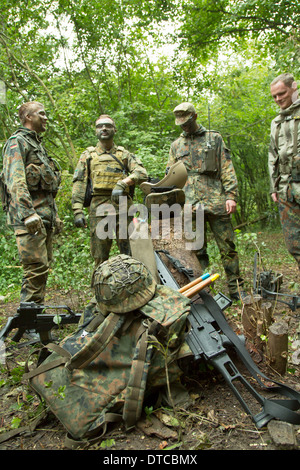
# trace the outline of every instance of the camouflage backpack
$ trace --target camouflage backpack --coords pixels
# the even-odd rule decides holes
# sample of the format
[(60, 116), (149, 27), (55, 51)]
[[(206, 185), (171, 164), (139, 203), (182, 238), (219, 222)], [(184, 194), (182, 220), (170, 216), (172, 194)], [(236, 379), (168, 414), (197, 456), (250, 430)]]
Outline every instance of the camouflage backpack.
[(157, 285), (146, 267), (141, 263), (125, 255), (119, 255), (102, 264), (94, 275), (94, 285), (97, 302), (91, 302), (83, 315), (82, 323), (75, 333), (65, 338), (59, 345), (49, 344), (45, 347), (53, 351), (37, 368), (25, 374), (31, 387), (43, 399), (67, 430), (65, 445), (70, 448), (82, 447), (98, 441), (105, 435), (109, 423), (121, 421), (125, 423), (126, 429), (133, 427), (141, 415), (145, 398), (158, 391), (168, 383), (176, 383), (181, 373), (177, 361), (181, 348), (184, 343), (187, 316), (190, 310), (190, 301), (181, 294), (165, 286)]

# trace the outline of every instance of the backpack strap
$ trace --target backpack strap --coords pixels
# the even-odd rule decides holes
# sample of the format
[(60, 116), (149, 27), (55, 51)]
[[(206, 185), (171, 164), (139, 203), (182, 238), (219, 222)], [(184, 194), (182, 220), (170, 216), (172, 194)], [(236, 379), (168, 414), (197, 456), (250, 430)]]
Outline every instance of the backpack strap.
[(110, 423), (114, 423), (122, 421), (122, 415), (115, 413), (105, 413), (103, 419), (102, 429), (102, 433), (98, 434), (94, 437), (79, 440), (72, 438), (70, 434), (68, 433), (65, 438), (64, 444), (66, 448), (73, 450), (78, 449), (83, 449), (88, 447), (101, 441), (103, 437), (107, 432), (107, 425)]
[(40, 354), (41, 350), (37, 350), (30, 354), (26, 362), (25, 367), (25, 373), (22, 377), (27, 380), (32, 378), (35, 376), (62, 365), (66, 364), (66, 362), (70, 360), (71, 354), (63, 348), (58, 345), (54, 343), (49, 343), (42, 348), (42, 350), (47, 349), (57, 353), (59, 357), (58, 358), (48, 362), (43, 362), (41, 365), (30, 371), (29, 368), (29, 360), (33, 354)]
[(148, 347), (148, 327), (151, 322), (147, 321), (143, 321), (136, 335), (138, 341), (133, 358), (129, 381), (126, 388), (125, 401), (123, 409), (123, 414), (122, 416), (126, 426), (126, 429), (130, 429), (134, 426), (141, 415), (148, 373), (152, 351), (152, 347)]

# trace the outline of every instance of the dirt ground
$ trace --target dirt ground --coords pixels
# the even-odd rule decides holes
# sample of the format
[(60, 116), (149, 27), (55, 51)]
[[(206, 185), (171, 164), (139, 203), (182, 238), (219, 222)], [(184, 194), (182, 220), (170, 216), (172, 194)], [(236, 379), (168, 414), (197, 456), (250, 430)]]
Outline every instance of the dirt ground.
[[(210, 450), (222, 451), (233, 450), (255, 451), (260, 450), (277, 450), (282, 447), (275, 444), (270, 434), (268, 426), (258, 429), (243, 409), (222, 376), (214, 369), (209, 369), (203, 361), (203, 366), (193, 363), (188, 374), (183, 375), (182, 381), (189, 393), (192, 402), (188, 408), (176, 407), (175, 414), (173, 410), (162, 409), (143, 415), (134, 430), (126, 431), (122, 425), (111, 427), (101, 443), (95, 445), (91, 449), (115, 451), (154, 451), (183, 450), (187, 451)], [(5, 364), (1, 363), (0, 388), (0, 450), (65, 450), (64, 441), (66, 431), (50, 411), (41, 417), (34, 430), (29, 429), (39, 415), (39, 401), (37, 397), (29, 402), (29, 390), (21, 378), (25, 362), (29, 354), (30, 346), (19, 348), (7, 348)], [(278, 304), (274, 308), (274, 320), (283, 318), (289, 323), (289, 347), (288, 372), (281, 377), (268, 366), (268, 362), (264, 354), (260, 357), (247, 345), (249, 351), (261, 371), (271, 379), (282, 382), (300, 392), (300, 365), (293, 363), (292, 358), (296, 343), (299, 326), (300, 311), (292, 312), (288, 307)], [(242, 332), (241, 321), (242, 302), (236, 302), (225, 312), (229, 324), (238, 335)], [(48, 293), (48, 303), (53, 305), (66, 304), (76, 311), (80, 306), (64, 292), (52, 291)], [(297, 280), (299, 275), (294, 264), (283, 265), (281, 266), (284, 280), (281, 291), (290, 293), (290, 279)], [(234, 352), (232, 358), (237, 368), (262, 396), (272, 399), (273, 395), (255, 386), (255, 382)], [(19, 302), (0, 303), (1, 326), (5, 325), (5, 318), (15, 314)], [(260, 409), (252, 395), (247, 394), (247, 404), (257, 413)], [(300, 449), (300, 426), (292, 425), (298, 442), (296, 448)], [(74, 326), (64, 329), (61, 333), (64, 337)]]

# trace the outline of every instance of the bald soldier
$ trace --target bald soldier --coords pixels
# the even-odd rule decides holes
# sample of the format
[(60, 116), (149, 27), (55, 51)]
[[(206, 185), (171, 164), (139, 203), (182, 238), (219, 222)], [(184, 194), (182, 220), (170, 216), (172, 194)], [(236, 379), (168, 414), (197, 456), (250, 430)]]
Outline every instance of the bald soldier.
[(3, 181), (6, 188), (5, 193), (7, 217), (8, 224), (13, 228), (17, 244), (19, 256), (24, 272), (21, 290), (21, 302), (34, 302), (40, 304), (44, 303), (44, 299), (47, 279), (52, 256), (52, 246), (53, 234), (62, 230), (62, 223), (58, 216), (55, 199), (60, 183), (60, 171), (57, 164), (48, 154), (42, 144), (42, 139), (41, 135), (46, 129), (48, 119), (43, 104), (34, 101), (25, 103), (19, 108), (19, 118), (22, 125), (8, 140), (3, 149)]
[(213, 233), (219, 249), (227, 279), (229, 294), (234, 301), (240, 299), (239, 292), (245, 294), (239, 288), (243, 283), (239, 268), (239, 260), (234, 241), (234, 233), (231, 221), (231, 214), (235, 212), (238, 194), (237, 179), (229, 151), (226, 147), (221, 135), (215, 131), (208, 131), (201, 125), (197, 123), (197, 114), (193, 104), (184, 102), (174, 108), (175, 122), (183, 131), (179, 138), (173, 142), (170, 149), (168, 167), (181, 160), (187, 169), (188, 179), (184, 188), (186, 201), (194, 207), (198, 204), (204, 205), (204, 219), (205, 225), (204, 244), (201, 250), (195, 252), (202, 268), (205, 272), (209, 264), (209, 258), (207, 252), (207, 246), (206, 227), (208, 222)]
[[(75, 217), (74, 222), (77, 227), (87, 228), (87, 224), (84, 213), (84, 202), (89, 176), (92, 182), (92, 196), (89, 209), (90, 235), (90, 243), (91, 253), (96, 266), (109, 258), (110, 251), (112, 244), (112, 234), (107, 233), (106, 237), (100, 237), (97, 229), (106, 216), (100, 213), (102, 208), (113, 205), (116, 218), (115, 234), (120, 253), (127, 255), (131, 254), (128, 236), (120, 235), (120, 197), (127, 198), (127, 208), (132, 204), (130, 189), (148, 179), (148, 175), (141, 161), (123, 147), (115, 145), (114, 139), (117, 129), (114, 121), (109, 115), (101, 115), (96, 121), (96, 135), (99, 141), (95, 147), (88, 147), (81, 155), (74, 174), (72, 196), (72, 207)], [(126, 214), (127, 228), (131, 220)]]

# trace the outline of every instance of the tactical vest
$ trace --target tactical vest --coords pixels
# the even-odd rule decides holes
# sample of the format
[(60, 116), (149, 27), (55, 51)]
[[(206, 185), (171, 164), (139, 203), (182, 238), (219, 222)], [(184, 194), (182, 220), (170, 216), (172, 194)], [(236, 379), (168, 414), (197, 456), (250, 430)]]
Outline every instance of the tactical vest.
[(26, 181), (29, 191), (39, 191), (41, 190), (53, 193), (55, 198), (61, 182), (61, 173), (58, 165), (55, 160), (49, 157), (46, 151), (41, 144), (40, 144), (34, 139), (20, 131), (16, 131), (8, 140), (3, 150), (3, 155), (7, 145), (11, 139), (13, 139), (20, 135), (28, 145), (25, 162), (24, 160)]
[(180, 160), (184, 162), (187, 161), (187, 166), (189, 174), (194, 175), (200, 174), (204, 174), (212, 177), (216, 177), (219, 175), (220, 165), (218, 157), (216, 145), (214, 137), (212, 139), (211, 137), (216, 131), (205, 131), (200, 134), (203, 138), (203, 142), (199, 142), (197, 146), (195, 145), (188, 149), (190, 150), (183, 150), (176, 155), (177, 160)]
[(104, 191), (110, 190), (111, 191), (119, 180), (123, 179), (127, 173), (122, 160), (123, 152), (123, 147), (118, 147), (115, 155), (107, 153), (99, 153), (98, 149), (94, 147), (89, 147), (88, 149), (90, 156), (90, 174), (92, 181), (93, 193), (94, 195), (99, 194)]
[(25, 168), (26, 180), (29, 191), (38, 191), (42, 190), (56, 194), (59, 188), (61, 180), (61, 172), (56, 162), (48, 156), (46, 151), (41, 144), (40, 144), (33, 139), (23, 134), (22, 137), (29, 146), (27, 156), (26, 154)]

